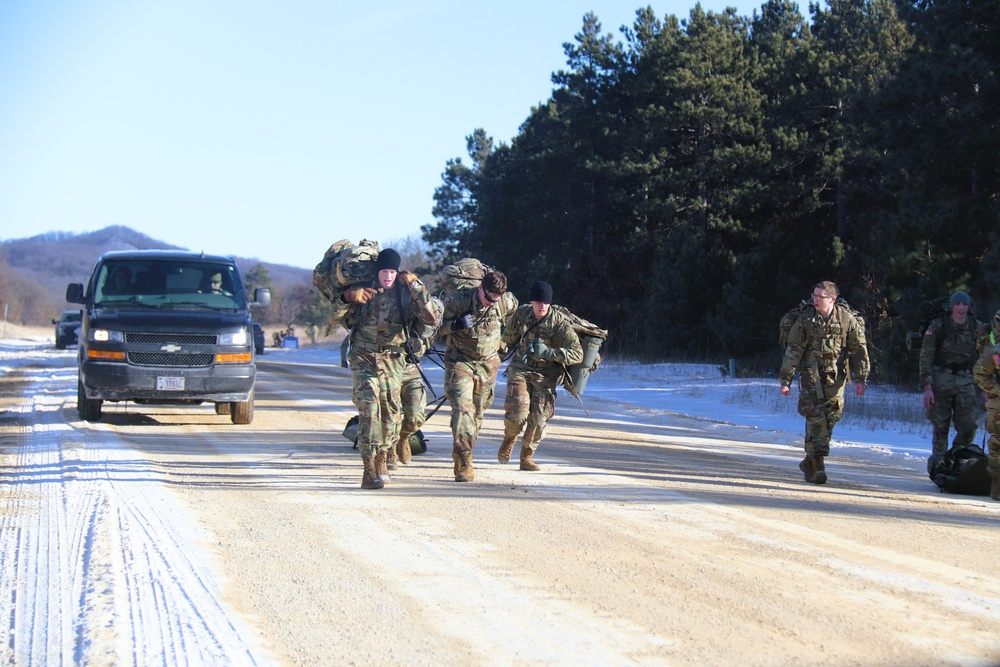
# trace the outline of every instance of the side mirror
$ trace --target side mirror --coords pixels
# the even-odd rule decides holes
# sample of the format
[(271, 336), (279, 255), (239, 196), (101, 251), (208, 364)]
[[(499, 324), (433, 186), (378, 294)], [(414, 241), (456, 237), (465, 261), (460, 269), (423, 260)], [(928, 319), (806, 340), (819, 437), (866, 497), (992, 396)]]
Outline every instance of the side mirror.
[(59, 321), (55, 319), (52, 319), (51, 322), (54, 325), (58, 324)]
[(251, 307), (260, 307), (265, 308), (270, 305), (271, 299), (270, 290), (267, 288), (257, 288), (255, 290), (253, 303), (250, 303)]
[(71, 283), (67, 285), (66, 294), (66, 301), (72, 303), (85, 304), (86, 302), (83, 291), (83, 285), (80, 283)]

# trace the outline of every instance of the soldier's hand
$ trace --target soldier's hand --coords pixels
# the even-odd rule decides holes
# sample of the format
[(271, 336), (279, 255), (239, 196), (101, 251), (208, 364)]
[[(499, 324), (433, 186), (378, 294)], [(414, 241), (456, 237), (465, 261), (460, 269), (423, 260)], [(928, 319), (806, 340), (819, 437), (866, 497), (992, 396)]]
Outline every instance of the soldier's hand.
[(860, 397), (864, 395), (866, 390), (866, 385), (862, 383), (856, 383), (855, 386), (856, 396)]
[(406, 270), (398, 271), (397, 277), (404, 282), (407, 286), (418, 280), (418, 277), (414, 274)]
[(346, 303), (366, 304), (378, 293), (375, 289), (368, 287), (357, 287), (355, 288), (351, 288), (345, 291), (341, 298)]
[(452, 330), (460, 330), (469, 329), (473, 327), (473, 320), (471, 314), (468, 313), (457, 319), (451, 325)]
[(531, 349), (531, 357), (538, 360), (550, 360), (554, 358), (555, 354), (555, 350), (547, 347), (541, 339), (537, 338), (532, 342)]
[(926, 385), (924, 389), (923, 396), (923, 403), (925, 410), (930, 408), (931, 404), (935, 403), (935, 398), (932, 387), (931, 385)]
[(781, 385), (779, 389), (779, 393), (783, 396), (787, 397), (790, 393), (790, 387), (787, 385)]

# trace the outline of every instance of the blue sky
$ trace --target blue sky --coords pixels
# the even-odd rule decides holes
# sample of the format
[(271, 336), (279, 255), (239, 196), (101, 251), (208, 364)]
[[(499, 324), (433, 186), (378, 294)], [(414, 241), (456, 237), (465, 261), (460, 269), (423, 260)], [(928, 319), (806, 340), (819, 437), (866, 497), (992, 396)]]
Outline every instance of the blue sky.
[[(471, 0), (365, 3), (309, 0), (287, 2), (172, 0), (168, 2), (12, 0), (0, 3), (0, 241), (55, 231), (86, 232), (121, 224), (177, 246), (312, 268), (329, 245), (340, 238), (390, 240), (418, 234), (420, 226), (432, 221), (433, 194), (448, 159), (466, 156), (465, 137), (480, 126), (497, 141), (510, 141), (533, 107), (550, 96), (552, 72), (566, 68), (562, 45), (579, 32), (585, 12), (594, 11), (606, 32), (620, 39), (619, 26), (631, 24), (641, 3), (565, 0), (486, 2)], [(694, 0), (652, 3), (657, 15), (687, 17)], [(702, 1), (705, 11), (733, 6), (746, 15), (760, 5)]]

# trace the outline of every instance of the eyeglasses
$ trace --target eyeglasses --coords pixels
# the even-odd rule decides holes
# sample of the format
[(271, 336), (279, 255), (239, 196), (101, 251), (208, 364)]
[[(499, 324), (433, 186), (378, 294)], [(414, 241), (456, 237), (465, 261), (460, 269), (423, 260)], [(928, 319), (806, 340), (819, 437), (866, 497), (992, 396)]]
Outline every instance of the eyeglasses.
[(812, 296), (813, 299), (831, 299), (835, 298), (830, 295), (813, 293)]
[(491, 303), (495, 303), (501, 299), (502, 295), (495, 296), (489, 292), (484, 290), (483, 293), (486, 300)]

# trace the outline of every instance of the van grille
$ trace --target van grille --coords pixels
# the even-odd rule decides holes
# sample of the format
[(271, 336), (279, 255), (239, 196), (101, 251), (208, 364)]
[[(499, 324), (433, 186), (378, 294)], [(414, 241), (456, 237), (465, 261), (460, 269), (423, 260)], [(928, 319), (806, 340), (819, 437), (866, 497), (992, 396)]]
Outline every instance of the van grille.
[(150, 344), (170, 344), (170, 343), (182, 345), (213, 345), (217, 344), (217, 336), (210, 334), (185, 334), (163, 333), (126, 332), (125, 337), (127, 343)]
[(214, 354), (179, 354), (157, 353), (131, 352), (127, 355), (129, 363), (145, 366), (190, 367), (202, 367), (211, 365), (214, 360)]

